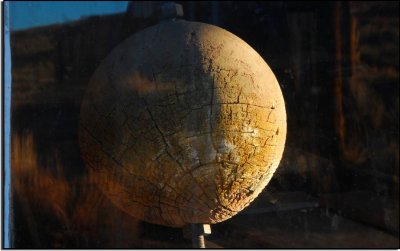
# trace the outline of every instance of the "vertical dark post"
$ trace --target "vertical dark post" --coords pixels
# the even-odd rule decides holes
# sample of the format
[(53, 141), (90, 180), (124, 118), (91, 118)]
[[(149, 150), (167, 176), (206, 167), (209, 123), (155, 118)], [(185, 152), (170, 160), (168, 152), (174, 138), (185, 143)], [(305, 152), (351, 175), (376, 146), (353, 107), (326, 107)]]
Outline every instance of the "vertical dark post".
[(343, 153), (345, 150), (345, 121), (343, 111), (343, 87), (342, 64), (343, 59), (342, 50), (342, 46), (343, 48), (342, 41), (343, 41), (342, 36), (342, 2), (335, 2), (335, 13), (334, 18), (335, 34), (336, 56), (335, 54), (336, 68), (337, 72), (335, 82), (335, 86), (336, 108), (337, 106), (336, 115), (336, 119), (337, 131), (339, 138), (340, 149)]
[(215, 25), (218, 25), (219, 21), (219, 12), (218, 14), (219, 8), (219, 2), (217, 1), (213, 1), (211, 5), (212, 6), (211, 13), (212, 13), (211, 18), (211, 23)]

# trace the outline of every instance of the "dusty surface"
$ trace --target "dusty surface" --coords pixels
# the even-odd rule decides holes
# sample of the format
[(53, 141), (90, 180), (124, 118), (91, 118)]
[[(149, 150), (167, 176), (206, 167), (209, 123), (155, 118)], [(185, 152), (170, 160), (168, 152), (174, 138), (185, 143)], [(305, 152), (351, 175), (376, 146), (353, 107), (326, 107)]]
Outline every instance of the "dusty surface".
[(277, 80), (264, 60), (246, 43), (234, 35), (218, 27), (195, 22), (171, 21), (149, 28), (130, 37), (113, 50), (96, 71), (91, 80), (81, 108), (80, 123), (80, 140), (81, 152), (87, 166), (106, 195), (119, 207), (130, 214), (149, 222), (176, 227), (189, 223), (216, 223), (230, 218), (249, 204), (268, 183), (277, 167), (282, 156), (286, 134), (286, 115), (283, 97)]

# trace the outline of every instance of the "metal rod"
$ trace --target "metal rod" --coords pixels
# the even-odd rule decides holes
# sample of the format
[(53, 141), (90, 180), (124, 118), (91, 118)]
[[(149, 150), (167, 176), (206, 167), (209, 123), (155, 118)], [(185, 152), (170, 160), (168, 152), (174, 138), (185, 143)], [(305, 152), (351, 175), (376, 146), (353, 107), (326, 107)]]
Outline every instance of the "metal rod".
[(194, 236), (193, 235), (192, 245), (193, 243), (193, 248), (205, 248), (205, 242), (204, 235), (198, 234), (200, 235)]
[(192, 236), (192, 247), (195, 248), (205, 248), (205, 244), (204, 231), (202, 231), (203, 225), (204, 224), (191, 224)]

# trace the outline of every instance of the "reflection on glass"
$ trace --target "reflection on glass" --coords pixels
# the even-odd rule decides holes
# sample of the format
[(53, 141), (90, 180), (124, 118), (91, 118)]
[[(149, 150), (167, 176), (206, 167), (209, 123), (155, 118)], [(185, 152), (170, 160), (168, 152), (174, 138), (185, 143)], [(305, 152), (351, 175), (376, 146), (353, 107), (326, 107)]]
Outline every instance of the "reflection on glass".
[[(287, 140), (281, 163), (266, 189), (249, 206), (230, 219), (211, 226), (212, 232), (206, 239), (206, 247), (245, 248), (395, 248), (399, 246), (399, 178), (399, 130), (398, 65), (399, 59), (398, 2), (311, 3), (305, 4), (290, 2), (249, 2), (181, 2), (185, 20), (202, 22), (217, 25), (240, 37), (259, 53), (275, 74), (283, 93), (287, 115)], [(10, 144), (11, 190), (10, 239), (12, 247), (67, 248), (167, 248), (192, 247), (191, 238), (187, 234), (188, 228), (174, 228), (149, 223), (133, 217), (116, 206), (98, 187), (82, 159), (79, 144), (79, 120), (81, 104), (91, 77), (104, 58), (119, 44), (134, 33), (161, 22), (158, 2), (37, 2), (10, 3), (10, 27), (11, 63), (12, 84), (11, 101), (11, 135)]]

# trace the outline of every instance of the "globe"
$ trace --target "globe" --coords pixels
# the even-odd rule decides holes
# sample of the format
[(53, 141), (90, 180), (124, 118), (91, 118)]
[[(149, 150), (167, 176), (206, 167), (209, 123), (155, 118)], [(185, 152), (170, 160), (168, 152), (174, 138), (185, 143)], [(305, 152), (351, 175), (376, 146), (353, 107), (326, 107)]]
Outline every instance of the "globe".
[(217, 223), (230, 218), (248, 206), (260, 193), (271, 179), (278, 166), (283, 153), (286, 136), (286, 115), (284, 99), (278, 82), (270, 68), (260, 55), (245, 42), (233, 34), (221, 28), (205, 23), (170, 20), (148, 28), (129, 37), (114, 49), (103, 61), (92, 76), (81, 106), (79, 132), (81, 154), (91, 178), (99, 188), (116, 206), (130, 215), (148, 222), (174, 227), (180, 227), (190, 223)]

